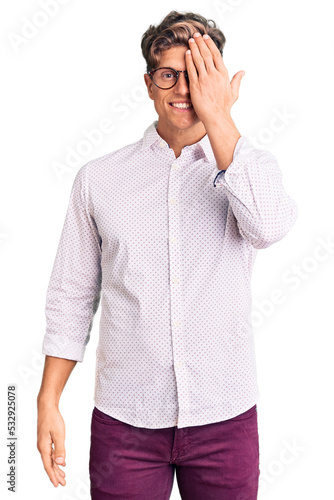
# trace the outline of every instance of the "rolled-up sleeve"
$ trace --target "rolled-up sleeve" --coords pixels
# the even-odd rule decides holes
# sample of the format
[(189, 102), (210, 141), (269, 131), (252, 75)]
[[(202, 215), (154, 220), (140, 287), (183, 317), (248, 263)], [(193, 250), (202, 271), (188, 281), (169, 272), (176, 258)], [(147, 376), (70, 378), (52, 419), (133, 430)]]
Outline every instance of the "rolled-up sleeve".
[(100, 301), (101, 277), (101, 239), (94, 218), (91, 214), (87, 176), (88, 163), (79, 169), (73, 183), (66, 215), (49, 283), (47, 291), (45, 311), (46, 319), (46, 330), (43, 342), (42, 353), (48, 355), (82, 362), (86, 346), (89, 341), (94, 317)]
[(241, 136), (236, 145), (232, 162), (225, 171), (219, 171), (216, 167), (214, 186), (224, 189), (235, 217), (240, 234), (257, 249), (265, 248), (282, 239), (291, 228), (297, 219), (298, 211), (296, 203), (286, 191), (282, 183), (282, 174), (276, 158), (271, 152), (253, 147), (247, 137)]

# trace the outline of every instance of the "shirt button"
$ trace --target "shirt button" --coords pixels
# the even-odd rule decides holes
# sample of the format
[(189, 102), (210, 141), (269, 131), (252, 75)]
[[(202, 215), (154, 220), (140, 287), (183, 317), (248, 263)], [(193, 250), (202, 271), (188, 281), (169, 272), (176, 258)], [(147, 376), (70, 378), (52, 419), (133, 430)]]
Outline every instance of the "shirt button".
[(170, 200), (170, 203), (174, 205), (176, 200), (173, 198)]
[(166, 143), (162, 142), (160, 142), (160, 147), (162, 147), (162, 148), (166, 146)]
[(177, 164), (173, 164), (172, 166), (174, 170), (177, 170), (179, 168)]

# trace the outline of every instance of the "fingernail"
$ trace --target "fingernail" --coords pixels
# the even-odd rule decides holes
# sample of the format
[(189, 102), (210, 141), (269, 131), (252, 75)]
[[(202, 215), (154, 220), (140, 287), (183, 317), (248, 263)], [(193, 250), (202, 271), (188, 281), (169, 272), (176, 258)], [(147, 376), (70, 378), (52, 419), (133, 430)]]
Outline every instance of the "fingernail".
[(58, 457), (57, 459), (56, 457), (56, 462), (58, 463), (62, 463), (64, 459), (62, 457)]

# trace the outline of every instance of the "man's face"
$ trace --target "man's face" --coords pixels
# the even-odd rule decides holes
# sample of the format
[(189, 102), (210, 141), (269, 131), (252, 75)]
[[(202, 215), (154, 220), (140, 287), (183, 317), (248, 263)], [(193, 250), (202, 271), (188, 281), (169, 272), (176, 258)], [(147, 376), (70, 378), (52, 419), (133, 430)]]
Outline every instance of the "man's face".
[[(179, 129), (188, 129), (200, 123), (201, 123), (195, 112), (193, 107), (187, 110), (180, 110), (172, 106), (171, 103), (180, 102), (191, 102), (191, 98), (187, 81), (185, 77), (185, 73), (180, 73), (176, 84), (171, 89), (161, 89), (156, 86), (147, 74), (144, 75), (150, 98), (154, 100), (154, 104), (156, 111), (159, 116), (159, 123), (170, 130)], [(177, 46), (164, 51), (160, 59), (158, 67), (170, 67), (176, 70), (186, 70), (185, 55), (187, 48)]]

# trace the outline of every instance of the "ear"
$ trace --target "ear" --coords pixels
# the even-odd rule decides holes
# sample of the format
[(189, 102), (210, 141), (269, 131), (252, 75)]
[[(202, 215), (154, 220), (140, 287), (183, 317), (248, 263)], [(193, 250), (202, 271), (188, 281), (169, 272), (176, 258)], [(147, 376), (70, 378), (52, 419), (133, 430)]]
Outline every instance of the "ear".
[(147, 87), (148, 91), (148, 94), (151, 99), (154, 100), (153, 91), (153, 83), (150, 77), (146, 72), (144, 75), (144, 77), (145, 83)]

